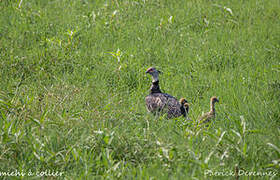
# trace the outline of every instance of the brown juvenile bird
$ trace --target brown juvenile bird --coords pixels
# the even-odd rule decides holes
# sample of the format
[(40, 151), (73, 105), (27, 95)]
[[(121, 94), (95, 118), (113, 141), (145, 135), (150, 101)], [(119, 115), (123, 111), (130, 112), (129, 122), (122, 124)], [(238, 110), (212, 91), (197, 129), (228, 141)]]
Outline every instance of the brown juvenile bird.
[(152, 85), (150, 89), (150, 93), (145, 99), (146, 103), (146, 107), (148, 111), (154, 113), (152, 114), (163, 113), (167, 113), (167, 117), (169, 118), (173, 118), (181, 116), (181, 115), (186, 116), (186, 111), (184, 107), (184, 104), (188, 102), (184, 99), (181, 99), (180, 103), (175, 97), (174, 97), (166, 93), (162, 93), (159, 86), (159, 75), (160, 71), (153, 67), (151, 67), (145, 72), (152, 76)]
[(185, 103), (184, 106), (187, 114), (189, 112), (189, 108), (190, 104), (189, 103)]
[(182, 115), (187, 118), (185, 119), (187, 120), (192, 120), (189, 118), (190, 117), (186, 115), (189, 114), (189, 110), (190, 104), (186, 102), (185, 104), (184, 102), (183, 108), (184, 106), (185, 114)]
[(210, 111), (204, 114), (200, 117), (199, 116), (198, 122), (199, 120), (199, 124), (211, 122), (210, 121), (215, 118), (215, 103), (220, 101), (218, 99), (216, 96), (212, 96), (214, 97), (211, 97), (210, 102)]
[(181, 112), (184, 117), (186, 117), (187, 113), (188, 115), (189, 109), (189, 105), (188, 101), (184, 98), (181, 98), (179, 101), (181, 105), (180, 109), (181, 107)]

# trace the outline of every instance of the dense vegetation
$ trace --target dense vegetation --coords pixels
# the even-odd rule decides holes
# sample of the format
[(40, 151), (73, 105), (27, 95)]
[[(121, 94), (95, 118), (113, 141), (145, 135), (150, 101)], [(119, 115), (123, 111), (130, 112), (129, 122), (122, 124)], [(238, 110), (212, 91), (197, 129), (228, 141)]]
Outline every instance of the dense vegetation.
[[(273, 179), (280, 177), (280, 44), (280, 2), (276, 0), (245, 0), (236, 2), (232, 1), (198, 0), (179, 1), (165, 0), (114, 0), (110, 1), (92, 0), (1, 0), (0, 5), (0, 149), (0, 172), (16, 171), (27, 172), (43, 172), (47, 170), (54, 172), (63, 172), (62, 178), (95, 178), (182, 179), (233, 179), (232, 176), (214, 176), (206, 175), (206, 171), (233, 172), (237, 169), (248, 171), (266, 172), (272, 171), (278, 174)], [(191, 104), (189, 116), (191, 120), (180, 118), (169, 120), (164, 116), (156, 117), (146, 112), (144, 97), (148, 94), (151, 80), (144, 70), (153, 65), (162, 71), (161, 86), (164, 91), (178, 98), (183, 97), (187, 98)], [(216, 106), (217, 116), (215, 120), (208, 128), (195, 127), (196, 117), (209, 110), (209, 98), (214, 95), (218, 96), (221, 102)], [(252, 178), (268, 179), (272, 176), (257, 176)], [(249, 176), (240, 176), (245, 179)]]

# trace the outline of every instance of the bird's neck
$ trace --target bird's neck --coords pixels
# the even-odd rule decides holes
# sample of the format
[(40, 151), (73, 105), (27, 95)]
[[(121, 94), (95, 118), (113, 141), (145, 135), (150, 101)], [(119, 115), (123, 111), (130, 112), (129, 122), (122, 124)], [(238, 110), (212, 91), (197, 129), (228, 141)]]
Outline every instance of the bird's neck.
[(215, 114), (215, 102), (212, 102), (211, 100), (210, 105), (210, 113)]
[(188, 114), (189, 108), (190, 107), (186, 107), (183, 105), (180, 106), (181, 113), (185, 118), (186, 116), (187, 112)]
[(158, 73), (153, 73), (152, 76), (152, 80), (153, 84), (154, 82), (158, 82), (159, 80)]
[(150, 89), (151, 93), (161, 93), (161, 91), (159, 85), (159, 80), (155, 81), (153, 79), (152, 84), (152, 85)]

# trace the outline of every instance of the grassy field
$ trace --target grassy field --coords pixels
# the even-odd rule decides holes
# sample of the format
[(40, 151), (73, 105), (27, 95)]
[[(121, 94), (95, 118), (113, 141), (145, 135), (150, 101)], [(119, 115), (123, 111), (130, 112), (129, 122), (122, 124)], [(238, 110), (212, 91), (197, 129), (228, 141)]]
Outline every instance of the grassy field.
[[(232, 179), (237, 178), (234, 172), (239, 169), (241, 179), (278, 179), (280, 175), (280, 9), (280, 0), (245, 0), (241, 1), (179, 0), (116, 0), (112, 1), (92, 0), (1, 0), (0, 5), (0, 171), (1, 178), (10, 179), (13, 172), (27, 173), (16, 178), (32, 178), (85, 179), (208, 179)], [(146, 111), (144, 98), (149, 92), (151, 78), (145, 74), (145, 70), (152, 65), (164, 72), (160, 77), (161, 87), (164, 91), (178, 98), (185, 97), (191, 104), (189, 116), (192, 120), (186, 120), (182, 117), (168, 121), (165, 116), (155, 117)], [(196, 118), (209, 109), (209, 98), (214, 95), (218, 96), (221, 102), (216, 106), (217, 116), (214, 122), (207, 128), (195, 128)], [(273, 177), (269, 175), (263, 176), (245, 175), (245, 172), (275, 173)]]

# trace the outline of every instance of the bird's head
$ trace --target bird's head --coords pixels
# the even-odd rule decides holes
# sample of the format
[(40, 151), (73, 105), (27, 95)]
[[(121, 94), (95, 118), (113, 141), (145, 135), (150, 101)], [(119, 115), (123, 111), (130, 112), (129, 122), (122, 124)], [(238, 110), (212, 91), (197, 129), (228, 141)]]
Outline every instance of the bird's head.
[(186, 109), (189, 109), (190, 105), (189, 103), (185, 103), (184, 106)]
[(151, 67), (147, 69), (146, 73), (148, 73), (152, 75), (154, 74), (158, 74), (162, 72), (153, 67)]
[(160, 73), (162, 72), (153, 67), (151, 67), (147, 69), (146, 73), (150, 74), (151, 75), (152, 75), (154, 83), (156, 81), (158, 81), (158, 77), (159, 73)]
[(187, 103), (187, 100), (184, 98), (182, 98), (179, 100), (180, 104), (185, 105), (183, 104)]
[(211, 97), (211, 102), (214, 103), (219, 102), (218, 98), (216, 96), (212, 96), (214, 97)]

